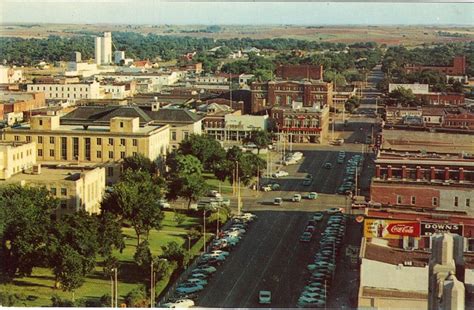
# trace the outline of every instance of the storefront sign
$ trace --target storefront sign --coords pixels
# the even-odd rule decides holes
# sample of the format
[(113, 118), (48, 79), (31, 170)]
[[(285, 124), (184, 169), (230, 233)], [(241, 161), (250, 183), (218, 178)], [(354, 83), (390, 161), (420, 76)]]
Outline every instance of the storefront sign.
[(463, 236), (463, 225), (461, 224), (452, 224), (438, 223), (434, 223), (422, 222), (421, 225), (421, 236), (430, 236), (436, 233), (448, 233), (457, 234), (461, 236)]
[(420, 223), (415, 221), (392, 220), (384, 219), (365, 219), (364, 224), (364, 236), (368, 238), (375, 238), (373, 237), (388, 239), (397, 239), (401, 238), (405, 236), (414, 237), (420, 237)]

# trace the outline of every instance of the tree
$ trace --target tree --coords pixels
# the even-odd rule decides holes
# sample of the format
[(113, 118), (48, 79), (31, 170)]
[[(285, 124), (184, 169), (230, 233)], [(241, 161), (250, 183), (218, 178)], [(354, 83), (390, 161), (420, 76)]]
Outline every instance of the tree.
[(148, 242), (146, 240), (142, 242), (137, 246), (136, 251), (134, 255), (134, 260), (137, 265), (143, 270), (141, 271), (147, 270), (150, 265), (152, 261), (152, 256), (151, 251), (150, 251)]
[(155, 274), (155, 281), (159, 281), (166, 278), (170, 276), (171, 272), (173, 271), (176, 266), (176, 263), (171, 263), (167, 260), (162, 258), (156, 258), (155, 257), (153, 266)]
[(33, 267), (45, 265), (47, 256), (46, 246), (48, 242), (48, 233), (54, 212), (59, 206), (59, 200), (51, 196), (49, 192), (44, 188), (15, 185), (0, 187), (0, 232), (1, 244), (0, 248), (1, 270), (7, 277), (12, 278), (18, 273), (20, 275), (30, 275), (32, 271)]
[(407, 89), (402, 87), (399, 87), (391, 92), (390, 94), (389, 92), (389, 97), (395, 100), (399, 103), (406, 106), (410, 104), (415, 101), (415, 96), (412, 91), (411, 89)]
[(99, 255), (106, 257), (111, 255), (113, 248), (117, 248), (121, 253), (125, 247), (124, 238), (122, 232), (120, 223), (116, 221), (114, 216), (109, 212), (102, 212), (98, 217), (99, 227), (98, 227)]
[(56, 279), (55, 283), (55, 287), (60, 287), (65, 291), (73, 291), (83, 284), (85, 275), (92, 271), (96, 263), (95, 259), (99, 248), (99, 243), (97, 239), (98, 223), (97, 218), (82, 211), (72, 214), (64, 215), (51, 227), (50, 236), (48, 244), (48, 252), (49, 264), (52, 269)]
[(156, 164), (147, 157), (146, 158), (143, 154), (137, 153), (136, 154), (130, 157), (126, 157), (124, 160), (123, 165), (124, 170), (129, 169), (133, 170), (134, 171), (147, 171), (148, 173), (152, 174), (156, 173), (156, 168), (157, 170)]
[(259, 156), (255, 154), (251, 153), (244, 153), (241, 158), (239, 164), (239, 174), (241, 182), (245, 185), (249, 185), (251, 180), (255, 177), (261, 174), (261, 170), (266, 168), (266, 161)]
[(106, 195), (102, 204), (102, 208), (104, 212), (109, 212), (130, 223), (134, 230), (137, 237), (137, 245), (140, 245), (142, 234), (147, 238), (151, 229), (159, 229), (163, 217), (163, 213), (158, 204), (159, 199), (162, 197), (166, 187), (164, 181), (158, 177), (153, 177), (145, 171), (139, 171), (135, 172), (128, 170), (122, 175), (122, 179), (114, 185), (112, 191)]
[(261, 149), (264, 148), (269, 147), (267, 146), (271, 144), (271, 136), (269, 132), (262, 130), (254, 130), (250, 132), (249, 136), (245, 137), (244, 142), (245, 143), (252, 143), (256, 145), (258, 154), (259, 154)]
[(138, 308), (144, 308), (149, 306), (149, 301), (147, 297), (145, 287), (143, 286), (138, 287), (140, 288), (136, 288), (131, 291), (125, 296), (124, 300), (127, 307)]
[(176, 190), (176, 193), (181, 197), (188, 200), (188, 210), (192, 202), (196, 201), (207, 192), (208, 188), (207, 183), (206, 185), (205, 180), (202, 175), (194, 174), (186, 175), (174, 180), (170, 185), (170, 192)]
[(463, 87), (462, 83), (458, 81), (454, 81), (452, 84), (452, 91), (454, 92), (463, 93)]
[(206, 135), (201, 135), (191, 134), (188, 139), (186, 139), (180, 143), (179, 153), (185, 155), (192, 155), (196, 157), (203, 164), (204, 170), (208, 171), (212, 171), (213, 165), (220, 160), (225, 157), (225, 152), (224, 150), (218, 141), (211, 137)]
[(174, 241), (172, 241), (167, 243), (167, 245), (161, 247), (162, 249), (162, 253), (161, 257), (167, 259), (168, 261), (172, 261), (177, 262), (179, 268), (183, 268), (183, 266), (187, 263), (188, 259), (186, 253), (182, 247), (177, 243)]

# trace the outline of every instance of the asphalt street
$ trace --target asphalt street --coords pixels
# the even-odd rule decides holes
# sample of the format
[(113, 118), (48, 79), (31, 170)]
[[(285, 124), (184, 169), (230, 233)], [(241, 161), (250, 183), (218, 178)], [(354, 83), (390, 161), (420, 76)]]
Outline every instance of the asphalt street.
[[(308, 273), (305, 268), (316, 249), (318, 242), (314, 239), (309, 243), (301, 243), (299, 239), (311, 214), (307, 212), (275, 211), (256, 211), (258, 219), (250, 228), (240, 245), (232, 251), (230, 256), (218, 270), (205, 289), (199, 296), (197, 300), (197, 305), (203, 307), (261, 307), (258, 302), (258, 294), (260, 290), (269, 290), (273, 293), (271, 307), (295, 307), (300, 293), (305, 284)], [(323, 225), (319, 223), (316, 231), (321, 231)]]

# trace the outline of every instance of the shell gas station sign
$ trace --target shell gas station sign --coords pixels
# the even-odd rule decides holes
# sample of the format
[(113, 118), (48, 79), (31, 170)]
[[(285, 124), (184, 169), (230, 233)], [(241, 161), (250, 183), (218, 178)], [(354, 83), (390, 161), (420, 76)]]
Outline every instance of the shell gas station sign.
[(367, 219), (367, 217), (364, 221), (364, 237), (369, 238), (399, 239), (406, 236), (409, 237), (413, 237), (417, 238), (420, 237), (420, 223), (416, 221), (393, 220), (385, 219)]

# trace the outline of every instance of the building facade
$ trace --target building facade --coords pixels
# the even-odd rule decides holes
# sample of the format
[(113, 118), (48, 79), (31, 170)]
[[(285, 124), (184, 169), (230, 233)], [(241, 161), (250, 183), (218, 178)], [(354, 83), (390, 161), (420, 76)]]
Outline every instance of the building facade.
[(234, 113), (228, 113), (220, 115), (210, 115), (206, 120), (205, 133), (219, 141), (241, 141), (250, 135), (251, 132), (257, 130), (267, 131), (269, 127), (269, 119), (268, 115), (241, 115)]
[(45, 99), (63, 99), (72, 101), (82, 99), (100, 99), (100, 84), (96, 82), (90, 83), (75, 83), (63, 84), (55, 83), (27, 84), (27, 92), (43, 92), (45, 95)]
[(112, 62), (112, 37), (110, 32), (104, 32), (104, 36), (102, 37), (95, 37), (95, 61), (97, 65), (104, 65), (111, 64)]
[(36, 164), (36, 144), (33, 142), (0, 142), (0, 180), (4, 180), (8, 179), (15, 174), (31, 168)]
[(274, 107), (291, 107), (295, 103), (305, 108), (317, 108), (321, 109), (327, 106), (332, 106), (333, 98), (333, 84), (320, 81), (269, 81), (264, 83), (258, 82), (253, 82), (251, 86), (251, 113), (261, 113)]
[(464, 76), (466, 73), (466, 59), (464, 55), (460, 56), (455, 56), (452, 61), (452, 66), (434, 66), (412, 65), (408, 65), (404, 67), (404, 71), (407, 73), (421, 72), (425, 70), (435, 71), (445, 75), (460, 76)]
[(294, 65), (288, 64), (286, 65), (281, 65), (277, 67), (275, 71), (275, 75), (279, 78), (283, 79), (296, 80), (308, 79), (317, 80), (323, 80), (323, 65)]

